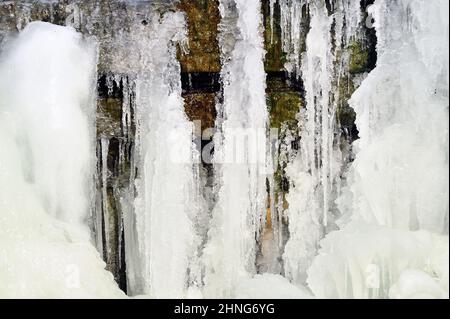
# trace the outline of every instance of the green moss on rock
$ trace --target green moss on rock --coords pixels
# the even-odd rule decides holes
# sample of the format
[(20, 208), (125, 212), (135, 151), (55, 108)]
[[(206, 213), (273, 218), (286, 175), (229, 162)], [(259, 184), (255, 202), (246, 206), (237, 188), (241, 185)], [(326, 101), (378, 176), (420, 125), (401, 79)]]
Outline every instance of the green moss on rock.
[(266, 53), (265, 62), (265, 68), (266, 72), (278, 72), (284, 70), (284, 66), (286, 62), (287, 55), (282, 49), (281, 27), (280, 26), (281, 14), (278, 3), (275, 5), (273, 19), (275, 21), (271, 21), (270, 12), (270, 6), (269, 1), (263, 1), (262, 12), (263, 12), (265, 29), (264, 36)]
[(367, 71), (369, 62), (369, 52), (363, 48), (361, 44), (354, 42), (349, 46), (350, 54), (349, 73), (354, 74), (363, 73)]
[(273, 92), (268, 94), (267, 99), (270, 112), (270, 120), (271, 128), (276, 128), (281, 129), (284, 123), (289, 129), (294, 130), (298, 127), (298, 122), (296, 117), (302, 106), (302, 101), (299, 93), (295, 92)]
[(189, 51), (187, 54), (179, 53), (179, 59), (181, 66), (183, 72), (220, 72), (221, 68), (220, 53), (217, 37), (218, 33), (218, 25), (220, 21), (220, 13), (218, 7), (218, 0), (180, 0), (178, 8), (186, 13), (188, 27)]

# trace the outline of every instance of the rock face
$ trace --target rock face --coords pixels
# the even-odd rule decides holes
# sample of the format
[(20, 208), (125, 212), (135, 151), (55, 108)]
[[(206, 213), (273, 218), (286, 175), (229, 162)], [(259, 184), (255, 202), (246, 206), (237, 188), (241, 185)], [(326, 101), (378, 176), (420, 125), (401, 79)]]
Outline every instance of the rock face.
[[(179, 52), (178, 57), (181, 65), (183, 94), (186, 114), (190, 120), (198, 123), (196, 133), (196, 138), (201, 141), (203, 146), (207, 145), (210, 136), (202, 136), (204, 131), (215, 127), (216, 115), (217, 115), (216, 106), (217, 102), (221, 95), (220, 73), (221, 69), (220, 51), (218, 41), (218, 26), (220, 21), (219, 0), (182, 0), (178, 3), (177, 8), (185, 13), (188, 26), (188, 39), (189, 51), (184, 53)], [(209, 177), (213, 174), (211, 165), (206, 165)]]
[(220, 72), (221, 68), (220, 55), (217, 36), (218, 30), (218, 25), (220, 21), (220, 14), (218, 8), (218, 0), (181, 0), (177, 7), (181, 10), (185, 12), (188, 24), (189, 50), (188, 54), (180, 54), (179, 58), (183, 72), (190, 73), (198, 73), (203, 72), (216, 73)]
[[(70, 25), (87, 36), (96, 36), (99, 45), (97, 129), (98, 159), (96, 212), (92, 221), (97, 247), (102, 253), (108, 269), (112, 272), (122, 289), (126, 291), (126, 267), (124, 255), (124, 240), (122, 221), (123, 208), (119, 199), (122, 192), (131, 187), (135, 173), (131, 167), (131, 156), (134, 145), (134, 118), (133, 103), (135, 92), (132, 79), (133, 60), (127, 44), (137, 40), (129, 36), (138, 27), (148, 25), (150, 15), (160, 14), (168, 10), (180, 10), (185, 12), (188, 26), (189, 51), (180, 50), (178, 56), (181, 65), (183, 94), (186, 114), (191, 121), (201, 121), (201, 131), (215, 126), (216, 106), (222, 95), (220, 50), (218, 43), (218, 26), (220, 22), (219, 0), (183, 0), (175, 1), (165, 0), (142, 2), (131, 5), (128, 1), (108, 0), (80, 1), (61, 0), (48, 2), (17, 0), (0, 2), (0, 53), (2, 48), (1, 43), (22, 29), (29, 22), (39, 20), (61, 25)], [(267, 103), (270, 113), (270, 126), (279, 130), (280, 145), (275, 152), (280, 155), (287, 147), (295, 152), (298, 148), (298, 113), (305, 104), (303, 83), (296, 75), (287, 73), (285, 67), (287, 52), (283, 52), (280, 6), (278, 0), (272, 8), (270, 0), (262, 0), (262, 9), (264, 15), (267, 85)], [(355, 80), (362, 74), (373, 69), (376, 60), (375, 49), (376, 37), (372, 30), (368, 30), (362, 41), (356, 42), (350, 46), (350, 61), (349, 76), (342, 78), (339, 85), (341, 102), (337, 112), (337, 119), (343, 132), (343, 147), (347, 147), (357, 136), (354, 111), (348, 106), (347, 101), (355, 89)], [(272, 204), (268, 203), (268, 220), (274, 219), (274, 203), (286, 209), (285, 195), (289, 190), (289, 183), (284, 173), (288, 159), (280, 162), (275, 173), (271, 193)], [(213, 173), (211, 165), (204, 163), (206, 174), (210, 179)], [(284, 242), (288, 236), (284, 227), (280, 226)], [(366, 7), (372, 1), (361, 1)], [(303, 21), (307, 30), (308, 18)], [(305, 43), (306, 31), (301, 40)], [(276, 216), (278, 221), (286, 216)], [(288, 128), (292, 135), (286, 136)], [(207, 144), (208, 140), (201, 143)]]

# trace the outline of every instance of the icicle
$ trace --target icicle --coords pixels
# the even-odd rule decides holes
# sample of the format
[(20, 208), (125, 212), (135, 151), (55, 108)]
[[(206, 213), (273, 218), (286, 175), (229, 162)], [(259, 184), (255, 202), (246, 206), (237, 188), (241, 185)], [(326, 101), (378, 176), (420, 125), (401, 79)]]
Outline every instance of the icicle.
[(110, 252), (111, 247), (110, 246), (109, 222), (108, 201), (107, 188), (108, 182), (107, 184), (108, 174), (108, 165), (109, 143), (109, 138), (102, 138), (101, 141), (101, 178), (102, 182), (101, 186), (102, 196), (102, 227), (96, 230), (99, 231), (104, 231), (105, 237), (106, 246), (104, 249), (108, 257)]
[(349, 45), (352, 39), (359, 40), (356, 38), (359, 34), (358, 33), (360, 30), (360, 26), (362, 19), (361, 2), (352, 0), (342, 0), (338, 2), (342, 5), (342, 8), (338, 8), (343, 12), (345, 19), (345, 35), (346, 39), (345, 44)]
[[(340, 175), (343, 165), (342, 156), (338, 145), (339, 135), (335, 117), (337, 106), (339, 88), (334, 87), (334, 78), (340, 75), (339, 66), (336, 70), (336, 65), (340, 65), (340, 60), (337, 60), (337, 51), (332, 49), (332, 32), (333, 22), (340, 19), (339, 14), (330, 16), (325, 3), (310, 0), (309, 5), (311, 28), (306, 39), (306, 51), (301, 62), (301, 71), (306, 93), (306, 110), (302, 110), (300, 116), (300, 132), (301, 138), (299, 156), (293, 163), (289, 164), (287, 170), (292, 186), (287, 198), (289, 203), (289, 226), (291, 237), (287, 243), (284, 256), (286, 273), (288, 277), (299, 283), (305, 282), (306, 276), (306, 271), (317, 252), (318, 242), (332, 225), (334, 221), (334, 201), (338, 195)], [(342, 23), (337, 23), (335, 27), (339, 28)], [(299, 202), (297, 198), (302, 198), (304, 202)]]
[(124, 77), (121, 82), (123, 86), (123, 95), (122, 116), (122, 120), (121, 125), (123, 133), (124, 136), (127, 141), (130, 139), (130, 133), (132, 123), (131, 112), (131, 99), (130, 97), (131, 93), (129, 83), (129, 79), (126, 77)]
[(274, 22), (275, 16), (274, 18), (275, 5), (277, 1), (278, 0), (270, 0), (269, 7), (270, 12), (269, 13), (270, 17), (270, 21), (271, 37), (271, 44), (273, 44), (274, 36)]
[(78, 29), (81, 27), (82, 13), (77, 3), (71, 3), (66, 6), (66, 11), (67, 17), (65, 23), (66, 21), (66, 26), (70, 26), (76, 29)]
[(101, 175), (102, 175), (102, 160), (101, 162), (102, 154), (102, 150), (101, 141), (97, 141), (97, 147), (96, 152), (97, 158), (97, 165), (95, 175), (96, 186), (95, 199), (95, 208), (93, 212), (93, 232), (95, 236), (95, 240), (97, 251), (103, 256), (104, 249), (103, 244), (103, 200)]
[(302, 26), (303, 20), (303, 7), (309, 3), (309, 1), (303, 0), (279, 0), (281, 12), (282, 47), (284, 52), (287, 53), (287, 62), (285, 66), (288, 72), (297, 76), (300, 77), (301, 73), (301, 55), (302, 37), (305, 31)]
[(108, 96), (112, 96), (114, 89), (114, 75), (109, 74), (109, 75), (106, 76), (106, 82), (107, 92)]

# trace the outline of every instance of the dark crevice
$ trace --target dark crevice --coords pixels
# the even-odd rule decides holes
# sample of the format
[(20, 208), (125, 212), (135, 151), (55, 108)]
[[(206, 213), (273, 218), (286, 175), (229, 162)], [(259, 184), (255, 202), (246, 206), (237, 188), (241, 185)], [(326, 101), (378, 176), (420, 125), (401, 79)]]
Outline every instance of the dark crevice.
[(101, 98), (106, 98), (123, 99), (123, 88), (122, 84), (118, 85), (114, 80), (112, 84), (112, 92), (109, 92), (108, 84), (107, 81), (108, 75), (100, 75), (98, 81), (97, 89), (98, 91), (98, 97)]
[(204, 72), (198, 72), (190, 73), (182, 72), (181, 75), (182, 89), (184, 94), (187, 93), (215, 93), (221, 91), (221, 82), (220, 73)]
[[(367, 68), (369, 72), (373, 70), (376, 67), (378, 55), (376, 50), (378, 40), (377, 39), (376, 29), (373, 27), (369, 27), (366, 25), (364, 25), (365, 37), (365, 45), (367, 49), (368, 53), (368, 59)], [(361, 7), (364, 13), (364, 20), (363, 18), (364, 24), (369, 18), (368, 7), (374, 4), (375, 0), (361, 0)], [(373, 25), (374, 20), (371, 24)]]
[(267, 72), (267, 76), (266, 81), (268, 84), (276, 82), (282, 85), (275, 86), (277, 87), (272, 87), (268, 85), (268, 89), (270, 92), (273, 88), (278, 92), (288, 91), (291, 92), (299, 92), (303, 98), (304, 96), (304, 84), (302, 78), (300, 77), (297, 78), (295, 75), (292, 75), (285, 71), (280, 71), (276, 72)]

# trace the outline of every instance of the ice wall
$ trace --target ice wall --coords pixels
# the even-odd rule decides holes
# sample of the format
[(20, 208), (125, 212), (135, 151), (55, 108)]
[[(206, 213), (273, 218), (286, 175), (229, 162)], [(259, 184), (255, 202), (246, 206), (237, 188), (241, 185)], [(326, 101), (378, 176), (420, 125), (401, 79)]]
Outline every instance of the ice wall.
[[(201, 197), (198, 160), (192, 141), (192, 128), (184, 113), (176, 48), (184, 49), (186, 28), (183, 14), (171, 12), (166, 14), (139, 1), (75, 2), (50, 13), (50, 21), (72, 25), (86, 34), (96, 35), (101, 43), (99, 73), (105, 72), (109, 97), (119, 86), (123, 98), (118, 169), (127, 170), (116, 179), (111, 170), (111, 136), (98, 136), (98, 206), (93, 218), (98, 250), (105, 252), (105, 261), (118, 252), (126, 261), (128, 294), (164, 298), (209, 297), (309, 298), (309, 292), (300, 286), (306, 282), (318, 298), (448, 298), (448, 3), (442, 0), (377, 0), (371, 10), (376, 18), (379, 64), (366, 80), (367, 74), (350, 75), (351, 44), (364, 42), (362, 0), (269, 0), (269, 12), (273, 16), (280, 5), (283, 49), (287, 55), (286, 70), (304, 84), (306, 108), (299, 114), (301, 139), (298, 154), (291, 145), (295, 138), (286, 131), (280, 162), (289, 163), (286, 173), (290, 183), (286, 212), (282, 193), (275, 208), (275, 179), (266, 168), (271, 165), (267, 142), (264, 59), (260, 6), (262, 1), (220, 0), (223, 98), (218, 100), (215, 142), (215, 189), (208, 206), (214, 206), (211, 224)], [(88, 219), (92, 204), (93, 144), (93, 101), (95, 48), (70, 29), (34, 23), (25, 29), (17, 42), (5, 36), (8, 46), (0, 61), (0, 277), (0, 297), (123, 297), (89, 240)], [(348, 160), (337, 113), (351, 90), (363, 83), (352, 99), (361, 139), (353, 145), (357, 155), (349, 173), (343, 175)], [(12, 28), (22, 30), (34, 16), (36, 3), (25, 1)], [(285, 248), (282, 269), (278, 266), (277, 250), (283, 250), (282, 217), (289, 218), (289, 240)], [(262, 233), (268, 205), (271, 213), (273, 232)], [(287, 278), (268, 274), (253, 276), (258, 271), (282, 272)], [(204, 252), (200, 237), (209, 237)], [(255, 262), (258, 254), (264, 267)], [(110, 200), (121, 202), (113, 207)], [(123, 226), (125, 242), (120, 237)]]
[(347, 215), (341, 221), (341, 225), (350, 224), (338, 232), (329, 235), (322, 243), (321, 251), (309, 271), (309, 285), (319, 297), (343, 298), (396, 297), (448, 297), (448, 82), (448, 48), (449, 43), (448, 2), (416, 0), (393, 1), (377, 0), (371, 10), (375, 18), (378, 41), (377, 49), (379, 57), (377, 65), (353, 96), (350, 103), (357, 113), (357, 123), (361, 139), (355, 144), (356, 158), (349, 173), (349, 186), (338, 201), (342, 212)]
[(96, 45), (85, 40), (72, 29), (39, 22), (29, 24), (14, 41), (9, 42), (0, 59), (0, 192), (2, 196), (0, 203), (1, 218), (0, 227), (0, 297), (42, 298), (119, 297), (124, 295), (116, 285), (111, 274), (104, 270), (105, 265), (91, 243), (87, 220), (90, 213), (93, 175), (93, 131), (94, 127), (93, 102), (95, 83)]
[(215, 156), (214, 161), (219, 189), (217, 203), (214, 209), (209, 239), (204, 255), (206, 267), (205, 292), (206, 297), (233, 297), (234, 290), (241, 279), (255, 272), (256, 244), (267, 207), (266, 177), (265, 175), (267, 134), (266, 130), (268, 115), (265, 98), (264, 48), (263, 48), (261, 4), (256, 0), (221, 0), (220, 5), (222, 20), (220, 27), (220, 43), (223, 65), (222, 73), (223, 89), (223, 104), (218, 106), (219, 117), (217, 123), (218, 132), (215, 138)]

